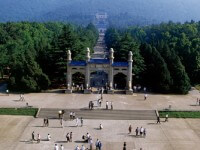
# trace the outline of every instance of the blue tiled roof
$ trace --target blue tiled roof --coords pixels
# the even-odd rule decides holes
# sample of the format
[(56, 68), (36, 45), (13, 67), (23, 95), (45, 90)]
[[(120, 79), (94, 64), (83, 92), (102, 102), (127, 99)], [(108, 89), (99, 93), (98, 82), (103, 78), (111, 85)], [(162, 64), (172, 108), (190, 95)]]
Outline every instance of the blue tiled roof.
[(86, 62), (84, 61), (71, 61), (70, 66), (86, 66)]
[(89, 63), (94, 64), (109, 64), (109, 59), (90, 59)]
[(112, 66), (115, 67), (128, 67), (128, 62), (114, 62)]

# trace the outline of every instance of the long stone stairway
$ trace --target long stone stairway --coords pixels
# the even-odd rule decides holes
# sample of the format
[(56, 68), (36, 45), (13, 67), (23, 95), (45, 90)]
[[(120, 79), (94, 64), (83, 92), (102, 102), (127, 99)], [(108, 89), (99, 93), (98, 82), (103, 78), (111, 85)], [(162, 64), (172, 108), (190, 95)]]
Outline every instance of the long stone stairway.
[[(97, 109), (93, 110), (85, 109), (65, 109), (64, 120), (68, 120), (69, 118), (69, 114), (71, 111), (76, 113), (76, 117), (82, 117), (85, 119), (89, 119), (108, 120), (156, 120), (156, 114), (155, 110), (113, 110)], [(57, 119), (58, 117), (58, 111), (62, 109), (41, 108), (38, 115), (39, 118), (45, 118), (47, 117), (53, 119)]]

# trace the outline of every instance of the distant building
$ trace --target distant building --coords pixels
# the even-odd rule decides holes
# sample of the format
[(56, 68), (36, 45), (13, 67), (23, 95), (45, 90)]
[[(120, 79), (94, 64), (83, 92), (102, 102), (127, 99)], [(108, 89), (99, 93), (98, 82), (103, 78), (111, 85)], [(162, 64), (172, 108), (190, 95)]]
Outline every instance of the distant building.
[(95, 18), (95, 24), (100, 34), (101, 33), (105, 33), (106, 30), (108, 25), (107, 19), (108, 17), (107, 13), (103, 12), (99, 12), (101, 13), (96, 13)]

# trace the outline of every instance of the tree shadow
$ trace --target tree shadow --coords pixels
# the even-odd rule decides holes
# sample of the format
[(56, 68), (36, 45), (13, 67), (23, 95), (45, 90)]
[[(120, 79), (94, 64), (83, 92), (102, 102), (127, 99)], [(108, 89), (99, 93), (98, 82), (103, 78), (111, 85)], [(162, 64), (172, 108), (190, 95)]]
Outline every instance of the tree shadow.
[(85, 141), (75, 140), (77, 141), (73, 141), (76, 143), (88, 143)]
[(99, 130), (100, 130), (100, 128), (94, 128), (92, 129)]

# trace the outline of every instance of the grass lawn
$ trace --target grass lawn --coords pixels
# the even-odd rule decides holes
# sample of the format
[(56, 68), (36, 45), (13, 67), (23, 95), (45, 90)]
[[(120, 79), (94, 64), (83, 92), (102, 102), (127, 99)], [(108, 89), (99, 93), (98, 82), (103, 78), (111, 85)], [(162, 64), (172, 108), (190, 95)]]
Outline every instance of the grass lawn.
[(36, 108), (0, 108), (0, 115), (19, 115), (30, 116), (34, 116), (35, 117), (37, 113), (38, 109)]
[(169, 116), (169, 118), (200, 118), (200, 111), (159, 111), (160, 117), (163, 118), (164, 118), (167, 113)]

